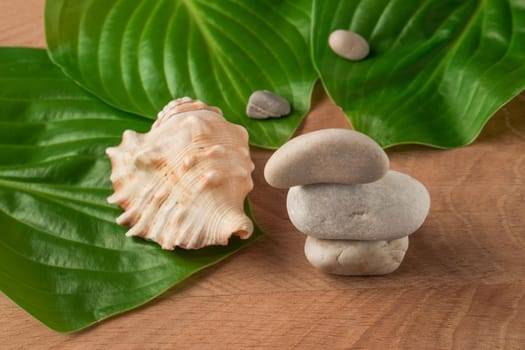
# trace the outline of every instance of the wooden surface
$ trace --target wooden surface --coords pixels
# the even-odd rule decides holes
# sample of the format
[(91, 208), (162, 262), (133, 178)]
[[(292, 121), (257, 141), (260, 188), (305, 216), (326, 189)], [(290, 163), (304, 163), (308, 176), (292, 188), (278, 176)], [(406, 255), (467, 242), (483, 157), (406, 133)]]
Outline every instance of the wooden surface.
[[(270, 152), (253, 149), (255, 189), (251, 196), (258, 223), (270, 234), (224, 262), (197, 275), (145, 306), (109, 320), (80, 333), (65, 335), (49, 330), (4, 296), (0, 294), (0, 349), (23, 348), (68, 349), (72, 348), (131, 349), (217, 348), (378, 349), (525, 349), (525, 95), (521, 94), (507, 105), (489, 122), (479, 138), (470, 146), (453, 150), (439, 150), (414, 146), (403, 146), (388, 150), (393, 168), (410, 174), (426, 185), (432, 197), (431, 211), (423, 227), (410, 238), (410, 247), (401, 268), (391, 275), (371, 278), (349, 278), (324, 275), (310, 267), (303, 255), (304, 236), (296, 231), (288, 221), (285, 206), (285, 191), (270, 188), (261, 175)], [(0, 0), (0, 46), (45, 46), (43, 31), (43, 0), (20, 1)], [(342, 115), (318, 87), (315, 93), (313, 110), (299, 132), (305, 132), (328, 127), (350, 127)]]

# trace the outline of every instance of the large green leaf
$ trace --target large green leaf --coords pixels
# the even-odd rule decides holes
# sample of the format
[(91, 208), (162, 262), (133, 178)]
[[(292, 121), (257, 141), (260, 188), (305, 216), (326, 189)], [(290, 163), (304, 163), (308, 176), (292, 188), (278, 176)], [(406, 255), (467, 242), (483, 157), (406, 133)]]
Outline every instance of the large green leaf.
[(208, 248), (195, 251), (163, 251), (156, 244), (124, 237), (125, 229), (114, 223), (120, 209), (106, 203), (106, 197), (113, 191), (109, 178), (111, 166), (104, 154), (105, 147), (119, 143), (123, 130), (129, 128), (141, 131), (149, 130), (150, 120), (113, 109), (89, 95), (69, 80), (49, 60), (44, 50), (1, 48), (0, 53), (0, 224), (0, 290), (38, 319), (53, 329), (67, 332), (85, 327), (99, 320), (140, 305), (153, 298), (191, 274), (228, 256), (262, 234), (257, 228), (250, 241), (232, 240), (229, 246)]
[[(264, 147), (277, 148), (291, 136), (308, 110), (312, 88), (317, 77), (309, 56), (309, 39), (311, 0), (275, 0), (267, 1), (233, 0), (210, 1), (204, 0), (83, 0), (46, 0), (46, 35), (51, 57), (66, 73), (81, 85), (105, 101), (121, 109), (151, 118), (173, 97), (190, 96), (220, 107), (228, 120), (245, 126), (249, 130), (251, 144)], [(263, 89), (271, 90), (288, 99), (292, 103), (293, 113), (288, 117), (263, 121), (249, 119), (245, 114), (246, 105), (251, 92)]]
[[(359, 0), (353, 1), (315, 0), (313, 19), (313, 57), (325, 87), (335, 102), (344, 109), (355, 129), (370, 135), (385, 147), (401, 143), (420, 143), (443, 147), (456, 147), (472, 142), (491, 115), (506, 102), (525, 88), (525, 2), (521, 0), (421, 0), (414, 2), (402, 0)], [(328, 36), (334, 29), (349, 29), (360, 34), (370, 42), (371, 54), (365, 61), (351, 62), (337, 56), (328, 46)]]

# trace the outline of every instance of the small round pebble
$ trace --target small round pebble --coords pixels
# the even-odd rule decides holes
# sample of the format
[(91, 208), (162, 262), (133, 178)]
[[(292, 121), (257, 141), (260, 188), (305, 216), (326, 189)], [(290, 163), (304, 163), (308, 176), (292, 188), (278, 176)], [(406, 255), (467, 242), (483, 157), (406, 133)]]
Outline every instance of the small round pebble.
[(389, 169), (389, 159), (381, 147), (370, 137), (356, 131), (345, 129), (322, 129), (293, 138), (276, 151), (267, 162), (264, 171), (264, 177), (271, 186), (279, 188), (288, 188), (293, 186), (320, 183), (334, 183), (349, 184), (373, 182), (383, 177)]
[(282, 97), (270, 91), (264, 90), (259, 90), (252, 93), (247, 104), (246, 113), (250, 118), (259, 119), (264, 119), (284, 116), (290, 114), (291, 110), (290, 103)]
[(396, 270), (400, 265), (408, 248), (409, 242), (408, 236), (399, 239), (388, 241), (383, 240), (379, 241), (326, 240), (320, 239), (313, 237), (307, 237), (305, 245), (305, 254), (308, 261), (316, 268), (326, 273), (341, 275), (351, 275), (355, 276), (368, 275), (382, 275), (390, 273)]
[(369, 46), (367, 41), (363, 37), (358, 34), (348, 30), (338, 29), (340, 30), (336, 30), (330, 34), (328, 42), (332, 50), (338, 55), (349, 60), (356, 61), (362, 60), (368, 56), (369, 52)]
[(293, 187), (289, 190), (287, 198), (287, 208), (289, 217), (294, 226), (300, 231), (308, 235), (323, 239), (370, 240), (389, 240), (396, 239), (409, 235), (417, 230), (423, 223), (428, 213), (430, 205), (430, 197), (428, 191), (420, 182), (405, 174), (395, 171), (389, 171), (382, 179), (372, 183), (355, 185), (329, 184), (317, 184)]

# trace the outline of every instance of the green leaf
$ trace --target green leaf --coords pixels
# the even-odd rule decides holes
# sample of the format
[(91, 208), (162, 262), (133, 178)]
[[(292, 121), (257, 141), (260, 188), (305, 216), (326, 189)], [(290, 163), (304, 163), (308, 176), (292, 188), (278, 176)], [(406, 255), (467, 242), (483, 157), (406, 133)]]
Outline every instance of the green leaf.
[[(155, 118), (158, 111), (172, 98), (189, 96), (220, 107), (228, 120), (245, 126), (249, 132), (251, 145), (276, 148), (290, 138), (309, 108), (310, 96), (317, 76), (309, 56), (309, 40), (311, 0), (278, 0), (266, 1), (232, 0), (211, 1), (203, 0), (160, 0), (156, 1), (100, 0), (47, 0), (46, 5), (46, 36), (51, 57), (67, 74), (82, 86), (113, 106), (150, 118)], [(246, 105), (251, 92), (263, 89), (270, 90), (288, 99), (292, 105), (292, 115), (283, 118), (262, 121), (249, 119), (245, 114)]]
[[(403, 0), (360, 0), (356, 1), (314, 0), (313, 21), (313, 57), (323, 83), (329, 94), (348, 116), (354, 128), (368, 134), (385, 147), (403, 143), (419, 143), (442, 147), (456, 147), (472, 142), (490, 117), (506, 102), (525, 88), (525, 3), (521, 0), (422, 0), (409, 4)], [(361, 62), (351, 62), (337, 56), (328, 46), (328, 35), (335, 29), (349, 29), (360, 34), (370, 42), (371, 55)]]
[(131, 239), (124, 236), (125, 229), (114, 222), (120, 208), (107, 204), (106, 197), (113, 192), (109, 177), (111, 166), (104, 153), (105, 148), (119, 143), (123, 129), (146, 131), (150, 128), (151, 120), (113, 109), (85, 92), (66, 77), (50, 62), (44, 50), (1, 48), (0, 53), (0, 198), (0, 290), (43, 323), (55, 330), (63, 332), (78, 330), (100, 320), (143, 304), (195, 272), (217, 262), (233, 253), (262, 234), (258, 228), (249, 241), (232, 239), (227, 247), (215, 247), (192, 251), (162, 251), (158, 245), (138, 239)]

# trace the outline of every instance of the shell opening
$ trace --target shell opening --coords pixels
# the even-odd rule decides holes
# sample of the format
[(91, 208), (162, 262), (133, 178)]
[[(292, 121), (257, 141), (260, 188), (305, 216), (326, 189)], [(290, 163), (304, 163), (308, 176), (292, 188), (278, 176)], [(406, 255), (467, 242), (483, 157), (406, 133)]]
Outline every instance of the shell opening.
[(237, 236), (241, 238), (241, 239), (245, 239), (252, 235), (247, 231), (243, 230), (239, 230), (232, 233), (232, 236)]

